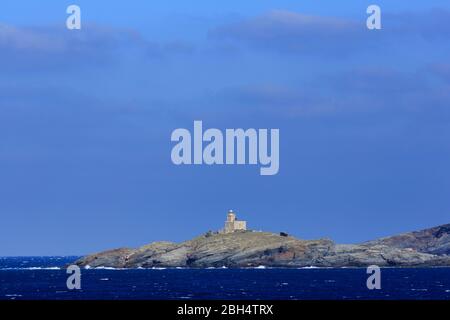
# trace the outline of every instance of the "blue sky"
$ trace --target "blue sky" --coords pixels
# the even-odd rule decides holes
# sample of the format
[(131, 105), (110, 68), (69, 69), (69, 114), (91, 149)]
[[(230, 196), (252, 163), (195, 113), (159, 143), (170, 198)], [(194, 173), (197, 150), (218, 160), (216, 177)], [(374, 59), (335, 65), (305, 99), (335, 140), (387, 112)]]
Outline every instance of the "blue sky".
[[(365, 28), (367, 1), (213, 1), (124, 1), (38, 1), (1, 1), (0, 16), (0, 255), (32, 255), (83, 254), (115, 247), (133, 247), (157, 240), (181, 241), (222, 226), (227, 209), (232, 209), (254, 229), (287, 232), (304, 239), (327, 237), (339, 242), (356, 242), (450, 222), (450, 40), (450, 6), (447, 1), (376, 1), (382, 10), (382, 30), (370, 31)], [(170, 159), (170, 133), (177, 128), (192, 128), (193, 120), (202, 120), (206, 128), (280, 128), (280, 172), (275, 176), (260, 176), (258, 166), (174, 166)], [(65, 30), (66, 7), (74, 2), (82, 9), (82, 31)]]

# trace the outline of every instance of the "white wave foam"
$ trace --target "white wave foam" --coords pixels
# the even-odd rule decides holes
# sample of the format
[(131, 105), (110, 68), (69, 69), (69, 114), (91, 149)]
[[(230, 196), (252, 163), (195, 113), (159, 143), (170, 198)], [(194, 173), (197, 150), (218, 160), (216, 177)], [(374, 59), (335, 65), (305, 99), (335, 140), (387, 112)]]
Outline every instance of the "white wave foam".
[(9, 267), (5, 268), (0, 268), (0, 270), (59, 270), (62, 268), (58, 267)]

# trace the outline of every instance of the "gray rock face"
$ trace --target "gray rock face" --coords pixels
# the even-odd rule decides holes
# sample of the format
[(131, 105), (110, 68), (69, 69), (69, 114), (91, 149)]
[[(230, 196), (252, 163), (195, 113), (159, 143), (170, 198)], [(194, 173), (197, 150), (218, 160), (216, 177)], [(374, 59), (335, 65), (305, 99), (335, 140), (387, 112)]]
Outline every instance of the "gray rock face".
[(311, 240), (301, 240), (294, 237), (264, 232), (241, 231), (228, 234), (207, 234), (182, 243), (162, 242), (155, 242), (136, 249), (123, 248), (103, 252), (87, 256), (75, 262), (80, 266), (125, 268), (182, 267), (202, 268), (209, 267), (256, 267), (262, 265), (270, 267), (305, 267), (309, 266), (328, 267), (362, 267), (370, 265), (387, 266), (450, 266), (449, 245), (449, 225), (369, 242), (358, 245), (348, 245), (336, 244), (332, 241), (327, 239)]
[(370, 245), (379, 244), (397, 248), (410, 248), (421, 252), (439, 255), (450, 255), (450, 223), (432, 228), (398, 235), (367, 242), (366, 244)]

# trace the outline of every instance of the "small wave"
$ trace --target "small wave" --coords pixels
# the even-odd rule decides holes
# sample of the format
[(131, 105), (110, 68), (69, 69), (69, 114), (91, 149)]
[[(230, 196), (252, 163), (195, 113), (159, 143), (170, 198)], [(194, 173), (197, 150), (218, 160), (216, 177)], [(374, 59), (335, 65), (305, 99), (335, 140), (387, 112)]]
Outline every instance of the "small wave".
[(150, 269), (155, 270), (164, 270), (167, 268), (163, 267), (153, 267)]
[(428, 289), (420, 289), (412, 288), (411, 291), (428, 291)]
[(0, 270), (59, 270), (62, 268), (58, 267), (10, 267), (12, 268), (6, 267), (8, 268), (0, 268)]
[(25, 269), (32, 270), (59, 270), (62, 268), (58, 267), (29, 267), (31, 268), (27, 268)]
[(254, 268), (255, 269), (266, 269), (266, 266), (262, 265), (260, 265)]
[(109, 278), (101, 278), (98, 280), (103, 281), (109, 281)]

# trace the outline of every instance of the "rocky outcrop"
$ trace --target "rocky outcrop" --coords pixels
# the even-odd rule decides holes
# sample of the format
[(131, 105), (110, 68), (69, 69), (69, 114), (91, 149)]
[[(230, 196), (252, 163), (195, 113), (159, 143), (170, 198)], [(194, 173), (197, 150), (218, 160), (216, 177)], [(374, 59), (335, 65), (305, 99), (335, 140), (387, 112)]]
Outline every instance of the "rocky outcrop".
[(164, 242), (157, 242), (135, 249), (129, 249), (125, 248), (107, 251), (87, 256), (75, 262), (80, 266), (125, 268), (180, 267), (202, 268), (211, 267), (256, 267), (262, 265), (270, 267), (306, 267), (310, 266), (325, 267), (361, 267), (370, 265), (387, 266), (450, 266), (449, 245), (449, 225), (364, 243), (357, 245), (348, 245), (336, 244), (332, 241), (327, 239), (311, 240), (301, 240), (290, 236), (264, 232), (240, 231), (228, 234), (208, 233), (204, 235), (182, 243)]
[(384, 238), (368, 242), (365, 244), (370, 245), (378, 244), (398, 248), (409, 248), (421, 252), (439, 255), (450, 255), (450, 223), (432, 228), (398, 235)]

